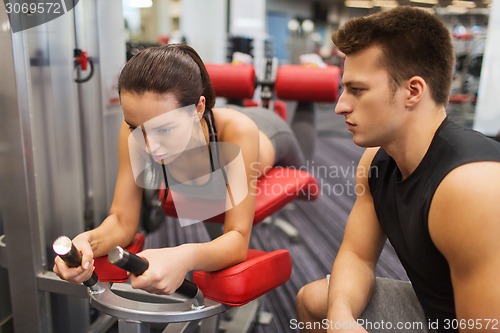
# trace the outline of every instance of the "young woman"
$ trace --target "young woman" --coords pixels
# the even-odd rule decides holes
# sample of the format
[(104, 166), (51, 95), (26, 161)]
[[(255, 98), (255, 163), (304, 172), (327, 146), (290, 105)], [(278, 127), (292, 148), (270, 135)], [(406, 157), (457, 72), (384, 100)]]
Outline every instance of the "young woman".
[[(272, 166), (300, 167), (305, 162), (299, 145), (286, 123), (269, 110), (255, 108), (245, 109), (214, 108), (215, 96), (206, 70), (201, 59), (194, 49), (184, 44), (176, 44), (163, 47), (145, 49), (130, 60), (121, 71), (118, 87), (124, 116), (119, 139), (119, 169), (114, 197), (109, 215), (97, 228), (80, 234), (73, 239), (74, 244), (82, 253), (82, 266), (69, 269), (59, 257), (55, 258), (54, 272), (63, 279), (79, 284), (91, 276), (93, 269), (93, 258), (105, 255), (115, 246), (126, 246), (131, 242), (138, 228), (143, 189), (154, 183), (151, 179), (159, 179), (174, 193), (179, 184), (183, 186), (194, 185), (191, 192), (195, 192), (214, 179), (215, 174), (221, 175), (232, 203), (225, 211), (223, 234), (210, 242), (186, 244), (175, 247), (145, 250), (139, 254), (150, 262), (149, 269), (140, 276), (132, 276), (131, 283), (133, 287), (160, 294), (171, 294), (179, 287), (188, 272), (195, 270), (210, 271), (222, 269), (245, 260), (253, 221), (255, 201), (255, 186), (251, 185)], [(235, 149), (218, 149), (221, 145), (237, 148), (236, 154), (230, 153)], [(148, 168), (144, 165), (150, 166), (154, 176), (145, 178)]]

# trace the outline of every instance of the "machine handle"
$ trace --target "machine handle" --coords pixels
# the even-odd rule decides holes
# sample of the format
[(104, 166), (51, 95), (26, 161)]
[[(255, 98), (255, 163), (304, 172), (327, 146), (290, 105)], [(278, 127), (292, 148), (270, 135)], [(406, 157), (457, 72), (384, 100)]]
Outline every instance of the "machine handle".
[[(149, 263), (146, 259), (142, 258), (131, 252), (118, 246), (117, 246), (108, 253), (108, 259), (110, 263), (130, 272), (131, 273), (137, 276), (142, 274), (148, 269)], [(175, 291), (178, 293), (189, 298), (194, 298), (199, 294), (199, 290), (197, 285), (190, 281), (185, 279), (180, 287)]]
[[(60, 236), (54, 241), (53, 245), (53, 249), (55, 253), (61, 257), (68, 267), (72, 268), (79, 267), (81, 264), (82, 258), (80, 253), (69, 238), (65, 236)], [(97, 273), (93, 272), (91, 277), (87, 280), (83, 282), (84, 285), (90, 288), (97, 284), (98, 280)]]

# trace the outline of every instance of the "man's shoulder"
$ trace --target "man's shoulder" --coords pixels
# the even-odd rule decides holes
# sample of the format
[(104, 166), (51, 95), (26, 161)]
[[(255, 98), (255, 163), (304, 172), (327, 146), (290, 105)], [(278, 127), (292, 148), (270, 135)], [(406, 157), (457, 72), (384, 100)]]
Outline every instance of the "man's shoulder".
[(456, 125), (451, 122), (447, 122), (439, 131), (430, 146), (425, 157), (427, 174), (429, 181), (437, 186), (445, 179), (447, 178), (450, 185), (458, 186), (466, 180), (474, 178), (474, 173), (484, 167), (482, 162), (500, 162), (500, 143), (495, 141), (476, 131)]
[(439, 187), (450, 190), (454, 193), (459, 191), (467, 190), (469, 192), (475, 188), (487, 185), (494, 185), (496, 188), (500, 181), (500, 161), (494, 161), (483, 160), (479, 161), (474, 161), (458, 166), (448, 173), (441, 182)]
[(446, 212), (463, 212), (462, 216), (468, 215), (472, 212), (481, 207), (487, 207), (492, 205), (497, 206), (498, 199), (500, 195), (500, 189), (498, 185), (500, 182), (500, 162), (494, 161), (481, 161), (465, 164), (457, 167), (447, 174), (438, 185), (432, 200), (431, 209)]
[(483, 152), (500, 155), (500, 142), (494, 140), (475, 130), (457, 125), (450, 121), (448, 121), (438, 134), (437, 137), (446, 148), (450, 148), (460, 152), (468, 154), (476, 152)]

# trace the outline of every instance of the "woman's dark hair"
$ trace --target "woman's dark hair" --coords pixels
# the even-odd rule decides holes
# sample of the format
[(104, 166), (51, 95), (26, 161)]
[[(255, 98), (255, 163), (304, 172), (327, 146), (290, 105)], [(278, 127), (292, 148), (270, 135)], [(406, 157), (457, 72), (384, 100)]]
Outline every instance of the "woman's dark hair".
[(185, 106), (193, 104), (197, 104), (200, 96), (205, 96), (206, 100), (206, 109), (211, 110), (215, 104), (215, 95), (206, 69), (201, 58), (193, 48), (185, 44), (171, 44), (163, 47), (152, 47), (143, 50), (131, 58), (122, 69), (118, 82), (118, 90), (119, 94), (125, 91), (140, 94), (147, 92), (151, 92), (159, 94), (170, 93), (174, 95), (181, 106)]
[(412, 7), (402, 6), (391, 10), (349, 20), (337, 31), (332, 35), (332, 41), (341, 51), (347, 55), (356, 53), (372, 46), (380, 46), (383, 53), (379, 60), (379, 64), (387, 70), (392, 80), (392, 85), (395, 91), (403, 81), (409, 79), (413, 76), (421, 76), (429, 86), (433, 100), (438, 104), (447, 105), (453, 76), (455, 56), (450, 34), (445, 25), (435, 16), (422, 10)]

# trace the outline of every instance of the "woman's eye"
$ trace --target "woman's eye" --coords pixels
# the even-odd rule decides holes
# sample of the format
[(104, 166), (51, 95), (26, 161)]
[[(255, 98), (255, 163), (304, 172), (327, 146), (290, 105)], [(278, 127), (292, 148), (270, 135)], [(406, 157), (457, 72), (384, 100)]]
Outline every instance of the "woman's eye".
[(172, 128), (170, 127), (166, 128), (168, 127), (163, 127), (165, 128), (159, 128), (156, 130), (158, 134), (167, 134), (172, 131)]

